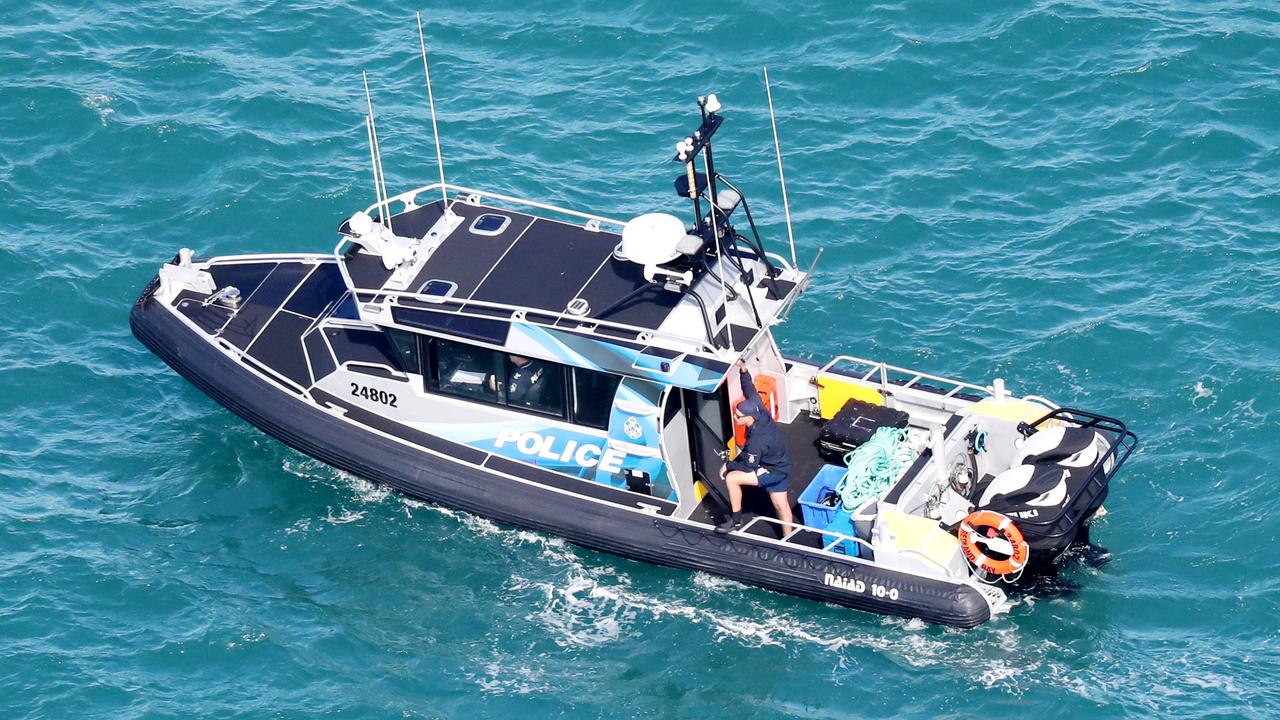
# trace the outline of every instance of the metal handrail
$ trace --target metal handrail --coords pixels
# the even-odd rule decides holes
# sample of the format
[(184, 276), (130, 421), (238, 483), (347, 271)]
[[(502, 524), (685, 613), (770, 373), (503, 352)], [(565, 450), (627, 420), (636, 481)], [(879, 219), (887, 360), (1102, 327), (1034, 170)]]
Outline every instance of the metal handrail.
[(776, 263), (785, 271), (790, 271), (794, 272), (798, 269), (790, 263), (787, 259), (782, 256), (772, 252), (766, 251), (765, 255)]
[[(582, 219), (624, 227), (626, 222), (522, 198), (447, 183), (442, 186), (447, 190), (464, 193), (481, 198), (492, 198), (502, 201), (563, 214)], [(406, 210), (418, 207), (416, 200), (417, 195), (428, 192), (434, 192), (441, 189), (442, 183), (432, 183), (391, 197), (382, 203), (374, 203), (365, 209), (366, 214), (395, 202), (400, 202), (405, 205)], [(470, 204), (467, 200), (463, 200), (465, 204)]]
[(802, 531), (807, 531), (817, 533), (821, 535), (832, 535), (838, 538), (826, 544), (821, 551), (827, 553), (836, 554), (831, 549), (842, 542), (847, 541), (852, 541), (874, 552), (874, 546), (859, 537), (846, 535), (836, 531), (814, 527), (795, 522), (785, 523), (775, 518), (761, 515), (756, 515), (735, 533), (746, 533), (757, 521), (783, 526), (787, 524), (793, 525), (793, 530), (783, 536), (780, 541), (784, 543)]
[[(817, 375), (830, 371), (832, 367), (842, 362), (870, 367), (868, 371), (861, 376), (852, 376), (863, 382), (872, 382), (871, 377), (876, 376), (882, 393), (894, 388), (901, 389), (910, 388), (920, 382), (929, 380), (948, 385), (952, 388), (943, 393), (943, 397), (952, 397), (964, 390), (970, 390), (990, 396), (996, 395), (992, 386), (981, 386), (936, 375), (890, 365), (886, 363), (869, 360), (848, 355), (840, 355), (829, 361), (818, 370)], [(890, 373), (895, 373), (911, 379), (898, 383), (890, 382)]]
[(341, 368), (348, 371), (361, 372), (360, 370), (353, 368), (368, 368), (386, 371), (391, 379), (406, 381), (409, 379), (408, 374), (384, 363), (378, 363), (354, 360), (341, 362)]
[(1022, 397), (1023, 400), (1044, 405), (1051, 410), (1055, 410), (1059, 408), (1059, 405), (1045, 397), (1038, 395), (1027, 395)]
[[(707, 352), (715, 356), (717, 350), (707, 340), (625, 323), (572, 315), (565, 311), (554, 311), (496, 302), (467, 299), (441, 298), (405, 291), (363, 289), (356, 295), (359, 302), (359, 294), (385, 297), (398, 306), (407, 309), (437, 312), (446, 311), (453, 315), (498, 321), (526, 322), (531, 324), (568, 331), (581, 331), (585, 329), (594, 334), (596, 327), (600, 326), (632, 334), (637, 341), (648, 342), (656, 338), (685, 345), (693, 345), (696, 352)], [(467, 305), (483, 309), (503, 311), (509, 313), (505, 318), (489, 314), (465, 311)], [(399, 301), (405, 299), (423, 302), (423, 307), (407, 305)], [(579, 327), (555, 327), (561, 321), (576, 323)], [(530, 316), (544, 316), (548, 320), (542, 320)]]
[(253, 263), (293, 261), (310, 261), (324, 262), (334, 260), (333, 256), (325, 253), (307, 252), (284, 252), (280, 253), (265, 253), (218, 255), (205, 258), (196, 258), (193, 262), (198, 265), (204, 263), (238, 263), (242, 262)]
[[(709, 342), (681, 335), (608, 320), (584, 318), (551, 311), (488, 301), (441, 299), (407, 291), (398, 291), (367, 288), (363, 292), (397, 299), (405, 297), (440, 306), (452, 304), (465, 306), (470, 305), (497, 310), (505, 310), (510, 313), (506, 320), (516, 320), (517, 316), (531, 312), (556, 318), (551, 322), (540, 322), (522, 316), (518, 319), (540, 326), (553, 327), (562, 319), (576, 322), (580, 325), (604, 326), (632, 333), (639, 340), (656, 337), (685, 344), (693, 344), (698, 351), (709, 351), (714, 355), (715, 351)], [(340, 260), (337, 264), (346, 287), (357, 291), (357, 302), (361, 302), (356, 288), (345, 263)], [(456, 315), (502, 321), (503, 318), (466, 312), (460, 308), (452, 312)], [(335, 250), (335, 256), (341, 257), (341, 249), (348, 241), (345, 237)], [(418, 308), (428, 310), (432, 308)]]
[[(800, 532), (805, 531), (813, 532), (825, 536), (835, 536), (836, 539), (825, 544), (819, 552), (849, 558), (849, 556), (834, 552), (832, 548), (846, 541), (851, 541), (875, 553), (876, 549), (872, 544), (862, 538), (827, 529), (821, 529), (794, 522), (788, 523), (793, 526), (793, 530), (783, 536), (779, 542), (785, 543)], [(892, 551), (899, 554), (916, 556), (927, 564), (936, 567), (940, 572), (941, 576), (951, 579), (955, 579), (949, 568), (920, 551), (908, 548)], [(758, 521), (780, 525), (787, 524), (775, 518), (757, 515), (735, 533), (744, 533)], [(860, 554), (857, 559), (871, 562)], [(804, 546), (807, 550), (811, 551), (815, 548)]]

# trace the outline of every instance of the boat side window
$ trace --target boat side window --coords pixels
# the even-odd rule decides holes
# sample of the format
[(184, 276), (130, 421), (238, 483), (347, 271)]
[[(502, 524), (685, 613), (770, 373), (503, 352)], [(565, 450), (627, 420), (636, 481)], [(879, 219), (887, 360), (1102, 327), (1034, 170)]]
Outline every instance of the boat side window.
[(580, 368), (573, 368), (573, 419), (579, 424), (601, 429), (608, 429), (610, 414), (621, 376)]
[(543, 360), (529, 358), (509, 353), (506, 357), (506, 401), (509, 406), (525, 409), (562, 418), (565, 416), (564, 366)]
[[(621, 377), (610, 373), (566, 366), (553, 362), (469, 345), (439, 338), (432, 338), (425, 342), (421, 368), (427, 376), (430, 389), (446, 394), (568, 420), (580, 425), (607, 430), (614, 400)], [(398, 349), (402, 342), (392, 337)]]
[(385, 332), (393, 347), (398, 364), (398, 369), (405, 373), (422, 374), (418, 341), (418, 335), (407, 331), (386, 327)]
[(502, 404), (503, 377), (505, 373), (504, 356), (499, 352), (436, 338), (433, 342), (433, 354), (431, 366), (431, 388), (443, 393), (489, 403)]

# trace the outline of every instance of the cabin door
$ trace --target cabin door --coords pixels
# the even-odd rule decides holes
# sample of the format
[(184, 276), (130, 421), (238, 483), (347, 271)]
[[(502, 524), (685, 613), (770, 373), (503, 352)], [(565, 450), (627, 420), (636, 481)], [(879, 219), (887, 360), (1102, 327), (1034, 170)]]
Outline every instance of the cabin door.
[(727, 459), (727, 445), (731, 430), (727, 399), (723, 390), (709, 394), (690, 391), (683, 392), (692, 437), (694, 473), (696, 478), (709, 487), (723, 502), (727, 503), (727, 488), (719, 476), (719, 470)]
[(681, 504), (691, 507), (697, 505), (696, 494), (694, 487), (693, 454), (688, 417), (684, 405), (684, 393), (680, 389), (672, 387), (666, 394), (662, 417), (662, 446), (667, 465), (669, 482), (676, 488)]

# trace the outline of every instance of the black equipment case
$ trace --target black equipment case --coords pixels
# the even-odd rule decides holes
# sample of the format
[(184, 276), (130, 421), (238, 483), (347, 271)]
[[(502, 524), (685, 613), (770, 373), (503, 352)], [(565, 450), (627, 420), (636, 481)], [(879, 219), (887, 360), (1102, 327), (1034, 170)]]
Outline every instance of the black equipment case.
[(880, 427), (907, 428), (909, 415), (905, 412), (854, 399), (850, 399), (844, 404), (839, 412), (824, 425), (819, 436), (819, 451), (827, 456), (842, 459), (844, 454), (867, 442)]

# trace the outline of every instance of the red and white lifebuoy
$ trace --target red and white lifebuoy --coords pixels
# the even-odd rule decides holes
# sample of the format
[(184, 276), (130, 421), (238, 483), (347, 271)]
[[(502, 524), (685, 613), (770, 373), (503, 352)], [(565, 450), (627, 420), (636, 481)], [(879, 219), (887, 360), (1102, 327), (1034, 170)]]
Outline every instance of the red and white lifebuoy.
[[(1022, 534), (1009, 517), (989, 510), (981, 510), (972, 513), (962, 521), (957, 536), (966, 559), (974, 566), (991, 575), (1007, 576), (1020, 572), (1029, 558), (1029, 547)], [(1011, 549), (1005, 559), (996, 559), (986, 555), (991, 549), (987, 542), (998, 537), (1008, 543)], [(1000, 550), (1001, 555), (1007, 554)]]

